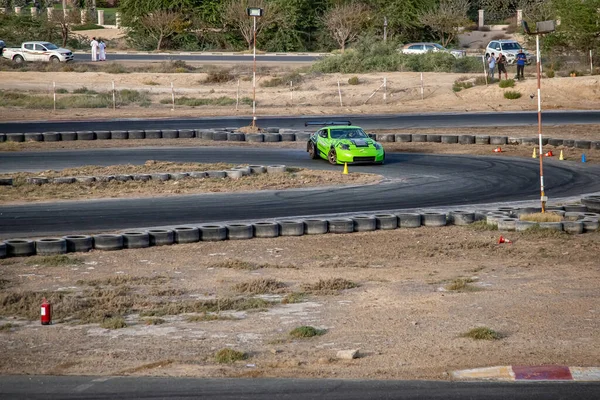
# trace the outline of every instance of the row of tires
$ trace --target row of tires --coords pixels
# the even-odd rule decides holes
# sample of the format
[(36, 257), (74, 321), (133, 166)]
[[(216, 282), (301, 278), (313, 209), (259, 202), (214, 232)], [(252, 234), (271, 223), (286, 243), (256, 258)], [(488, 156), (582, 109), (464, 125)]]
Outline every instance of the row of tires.
[[(116, 234), (78, 235), (70, 235), (59, 238), (44, 238), (35, 240), (23, 239), (9, 239), (0, 244), (0, 257), (64, 254), (70, 252), (86, 252), (92, 250), (114, 250), (140, 248), (204, 241), (241, 240), (256, 238), (274, 238), (280, 236), (316, 235), (329, 233), (342, 234), (380, 230), (391, 230), (399, 228), (440, 227), (448, 225), (468, 225), (476, 221), (484, 220), (497, 225), (500, 230), (525, 230), (537, 224), (517, 220), (519, 214), (538, 212), (536, 208), (506, 209), (486, 210), (472, 212), (464, 211), (411, 213), (403, 212), (369, 215), (358, 215), (345, 218), (311, 218), (298, 220), (267, 221), (251, 223), (240, 223), (177, 227), (173, 229), (132, 230)], [(598, 229), (598, 220), (600, 214), (590, 213), (585, 206), (578, 205), (575, 211), (568, 211), (576, 208), (557, 208), (551, 211), (561, 212), (574, 220), (540, 226), (552, 229), (564, 230), (573, 233), (581, 233)]]
[[(174, 172), (168, 173), (134, 174), (105, 175), (97, 176), (88, 176), (66, 177), (50, 178), (41, 176), (37, 177), (30, 177), (26, 179), (26, 183), (34, 185), (53, 184), (87, 183), (102, 182), (112, 182), (110, 181), (124, 182), (133, 181), (146, 182), (151, 180), (158, 181), (179, 180), (189, 178), (197, 179), (216, 178), (216, 179), (223, 178), (238, 179), (253, 174), (261, 174), (265, 173), (272, 174), (283, 173), (286, 169), (286, 165), (272, 165), (268, 166), (254, 165), (248, 166), (238, 166), (229, 170), (217, 171)], [(13, 178), (0, 178), (0, 186), (10, 186), (14, 184)]]
[[(0, 141), (19, 142), (31, 141), (40, 142), (106, 140), (114, 140), (197, 138), (206, 140), (244, 142), (258, 142), (307, 141), (312, 133), (289, 129), (267, 128), (265, 133), (251, 134), (245, 134), (237, 131), (237, 128), (219, 128), (217, 129), (186, 129), (176, 130), (172, 129), (158, 130), (115, 130), (63, 132), (25, 133), (14, 133), (0, 134)], [(391, 142), (400, 142), (404, 143), (413, 142), (421, 143), (428, 142), (434, 143), (457, 144), (502, 145), (515, 144), (534, 146), (539, 144), (539, 138), (519, 138), (504, 136), (474, 135), (413, 134), (369, 134), (373, 138), (382, 143)], [(542, 145), (561, 146), (582, 149), (600, 149), (600, 141), (551, 138), (542, 138)]]

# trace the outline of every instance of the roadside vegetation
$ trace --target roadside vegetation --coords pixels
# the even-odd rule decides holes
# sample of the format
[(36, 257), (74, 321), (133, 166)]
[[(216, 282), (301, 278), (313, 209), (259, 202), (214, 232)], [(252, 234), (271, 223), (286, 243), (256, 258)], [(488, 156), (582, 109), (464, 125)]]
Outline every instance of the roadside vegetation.
[[(113, 100), (111, 92), (95, 92), (84, 88), (76, 90), (70, 95), (58, 95), (56, 102), (56, 109), (88, 108), (106, 108), (113, 107)], [(54, 102), (52, 96), (48, 95), (37, 95), (13, 91), (8, 91), (0, 90), (0, 103), (5, 107), (17, 107), (29, 109), (54, 109)], [(117, 106), (136, 105), (143, 107), (147, 107), (152, 103), (147, 92), (126, 89), (115, 91), (115, 98)]]
[(486, 327), (478, 327), (468, 331), (461, 335), (463, 337), (472, 339), (477, 340), (498, 340), (502, 338), (502, 335), (490, 328)]

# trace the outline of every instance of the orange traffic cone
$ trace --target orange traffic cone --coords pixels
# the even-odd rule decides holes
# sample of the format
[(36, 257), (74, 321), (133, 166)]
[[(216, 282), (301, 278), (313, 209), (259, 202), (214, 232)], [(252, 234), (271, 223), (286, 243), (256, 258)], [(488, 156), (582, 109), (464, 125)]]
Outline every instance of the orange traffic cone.
[(502, 151), (501, 147), (496, 147), (498, 148), (494, 149), (494, 152), (497, 153), (501, 153)]
[(513, 242), (511, 241), (510, 240), (505, 238), (501, 235), (498, 241), (498, 244), (508, 243), (510, 244)]
[(551, 150), (546, 153), (545, 154), (546, 157), (553, 157), (553, 154)]

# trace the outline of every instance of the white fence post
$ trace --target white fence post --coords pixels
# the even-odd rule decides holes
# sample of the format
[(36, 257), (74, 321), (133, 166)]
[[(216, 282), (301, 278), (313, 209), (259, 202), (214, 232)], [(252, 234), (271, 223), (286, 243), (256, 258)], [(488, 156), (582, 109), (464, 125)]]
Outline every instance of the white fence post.
[(293, 81), (290, 81), (290, 99), (293, 106)]
[(98, 25), (104, 25), (104, 10), (97, 10), (97, 15)]
[(53, 110), (56, 111), (56, 85), (54, 80), (53, 83)]
[(113, 79), (112, 84), (112, 91), (113, 105), (113, 109), (116, 110), (116, 98), (115, 87), (115, 83)]
[(384, 77), (383, 80), (383, 84), (384, 90), (383, 97), (384, 103), (387, 103), (387, 77)]
[(421, 97), (423, 101), (424, 99), (424, 84), (423, 75), (422, 71), (420, 75), (421, 83)]
[(236, 112), (238, 109), (239, 103), (240, 85), (240, 80), (239, 78), (237, 84), (236, 101)]
[(486, 86), (488, 85), (487, 73), (486, 66), (485, 56), (483, 55), (482, 54), (483, 71), (484, 76), (485, 80)]
[(342, 96), (341, 91), (340, 82), (338, 79), (337, 83), (338, 85), (338, 90), (340, 103), (340, 107), (343, 107)]
[(172, 111), (176, 110), (175, 109), (175, 100), (174, 87), (173, 82), (171, 82), (171, 86), (172, 102)]

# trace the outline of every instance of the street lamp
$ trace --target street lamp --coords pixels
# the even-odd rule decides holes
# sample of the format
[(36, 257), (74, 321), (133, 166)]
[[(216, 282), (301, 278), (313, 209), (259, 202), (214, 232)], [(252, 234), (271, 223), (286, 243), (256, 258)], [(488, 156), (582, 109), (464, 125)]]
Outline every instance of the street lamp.
[(263, 9), (255, 7), (248, 7), (247, 10), (247, 15), (253, 18), (253, 114), (252, 127), (256, 129), (256, 25), (257, 17), (263, 17)]
[(539, 146), (540, 181), (541, 201), (541, 210), (544, 214), (547, 200), (547, 196), (545, 195), (545, 191), (543, 173), (543, 156), (542, 133), (541, 110), (541, 60), (539, 44), (539, 36), (548, 33), (555, 31), (555, 20), (536, 22), (536, 32), (531, 32), (526, 21), (522, 22), (524, 31), (529, 35), (536, 35), (536, 59), (537, 81), (537, 91), (538, 113), (538, 124)]

